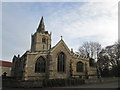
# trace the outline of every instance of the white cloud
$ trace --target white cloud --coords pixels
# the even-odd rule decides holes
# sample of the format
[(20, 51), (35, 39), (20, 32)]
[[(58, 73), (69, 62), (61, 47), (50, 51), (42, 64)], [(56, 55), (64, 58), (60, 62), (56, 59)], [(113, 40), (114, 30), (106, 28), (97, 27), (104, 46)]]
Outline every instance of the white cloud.
[(97, 0), (0, 0), (3, 2), (111, 2), (120, 1), (118, 0), (103, 0), (105, 1)]
[[(58, 41), (59, 40), (61, 35), (63, 35), (63, 39), (65, 40), (67, 44), (70, 48), (74, 48), (75, 50), (76, 51), (80, 44), (86, 40), (98, 40), (101, 44), (105, 46), (106, 45), (113, 44), (111, 43), (115, 42), (118, 37), (117, 35), (118, 31), (118, 18), (117, 3), (111, 3), (105, 2), (107, 3), (99, 2), (93, 2), (89, 3), (86, 3), (82, 5), (78, 5), (74, 4), (74, 9), (70, 4), (69, 8), (62, 8), (63, 5), (61, 4), (60, 8), (57, 9), (57, 11), (51, 12), (51, 14), (45, 17), (46, 28), (48, 31), (52, 31), (52, 42), (54, 46)], [(12, 15), (14, 14), (9, 14), (10, 12), (5, 13), (6, 17), (4, 20), (5, 25), (10, 25), (12, 26), (7, 27), (6, 28), (4, 32), (5, 32), (5, 42), (6, 46), (3, 47), (6, 47), (3, 60), (7, 60), (7, 58), (11, 59), (14, 54), (19, 54), (17, 53), (23, 54), (25, 50), (29, 49), (30, 47), (30, 34), (34, 32), (38, 22), (39, 24), (39, 20), (37, 20), (36, 16), (41, 16), (40, 12), (39, 14), (39, 9), (37, 13), (36, 13), (31, 10), (30, 12), (25, 11), (26, 9), (23, 10), (23, 7), (21, 10), (19, 6), (18, 11), (20, 10), (21, 11), (17, 13), (13, 13), (15, 14), (14, 18)], [(23, 17), (22, 20), (16, 15), (19, 15)], [(7, 50), (11, 51), (8, 54)], [(48, 10), (50, 14), (50, 10), (48, 8)], [(11, 42), (9, 41), (8, 43), (8, 40), (11, 40)], [(46, 12), (48, 11), (43, 11)], [(9, 28), (9, 27), (10, 27), (10, 31)], [(13, 44), (13, 48), (12, 46)]]
[(2, 3), (0, 1), (0, 57), (2, 57)]
[[(55, 34), (56, 35), (52, 37), (58, 36), (57, 37), (57, 38), (61, 36), (63, 33), (63, 37), (65, 37), (66, 41), (70, 41), (70, 39), (77, 38), (87, 37), (90, 36), (97, 35), (102, 38), (101, 39), (99, 42), (104, 46), (112, 44), (116, 41), (117, 41), (118, 35), (118, 14), (117, 7), (118, 7), (116, 2), (114, 3), (108, 3), (110, 2), (105, 3), (101, 2), (102, 3), (95, 2), (97, 3), (90, 2), (92, 3), (88, 3), (82, 6), (79, 6), (74, 10), (70, 12), (63, 13), (63, 15), (60, 15), (58, 14), (63, 12), (62, 10), (58, 10), (58, 12), (56, 12), (54, 16), (58, 16), (58, 18), (53, 20), (50, 25), (50, 26), (53, 25), (52, 27), (53, 29)], [(78, 46), (76, 45), (75, 45), (71, 47)], [(55, 29), (57, 29), (57, 33)], [(53, 24), (54, 22), (55, 24), (55, 25)], [(69, 43), (70, 45), (70, 42)]]

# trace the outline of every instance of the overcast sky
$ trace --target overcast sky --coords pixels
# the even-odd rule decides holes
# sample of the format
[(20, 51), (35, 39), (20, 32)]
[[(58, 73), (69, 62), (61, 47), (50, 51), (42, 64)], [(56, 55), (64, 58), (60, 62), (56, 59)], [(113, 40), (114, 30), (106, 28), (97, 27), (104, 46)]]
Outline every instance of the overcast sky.
[(60, 36), (62, 35), (64, 40), (70, 49), (73, 48), (75, 52), (83, 42), (88, 41), (96, 41), (100, 43), (103, 47), (114, 44), (114, 42), (116, 42), (118, 38), (118, 2), (67, 2), (17, 2), (12, 3), (14, 2), (9, 3), (5, 2), (3, 3), (2, 4), (2, 50), (3, 48), (2, 56), (0, 59), (8, 61), (12, 61), (13, 56), (18, 54), (22, 55), (26, 50), (30, 50), (31, 40), (31, 34), (34, 34), (39, 24), (41, 18), (43, 15), (44, 19), (46, 28), (47, 31), (52, 32), (52, 46), (53, 46), (60, 40)]

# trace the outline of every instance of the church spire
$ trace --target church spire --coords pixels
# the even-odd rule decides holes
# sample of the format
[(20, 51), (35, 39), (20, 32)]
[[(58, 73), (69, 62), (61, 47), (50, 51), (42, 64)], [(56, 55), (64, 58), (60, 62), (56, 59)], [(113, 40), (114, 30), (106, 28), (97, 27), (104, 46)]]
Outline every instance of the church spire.
[(41, 33), (45, 32), (45, 28), (43, 16), (42, 17), (40, 23), (38, 27), (37, 32), (43, 32)]

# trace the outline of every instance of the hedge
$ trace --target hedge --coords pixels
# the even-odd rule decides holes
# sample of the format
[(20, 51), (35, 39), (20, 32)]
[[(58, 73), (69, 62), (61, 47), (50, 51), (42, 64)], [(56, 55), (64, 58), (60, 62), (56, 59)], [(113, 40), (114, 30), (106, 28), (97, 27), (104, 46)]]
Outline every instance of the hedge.
[(78, 85), (85, 84), (85, 80), (81, 79), (77, 78), (79, 79), (75, 78), (71, 78), (67, 79), (44, 79), (42, 83), (42, 86), (45, 87), (54, 87), (67, 86)]
[(40, 88), (45, 87), (62, 87), (67, 86), (80, 85), (85, 83), (85, 80), (78, 78), (79, 79), (75, 78), (70, 78), (66, 79), (51, 79), (37, 80), (26, 80), (28, 81), (21, 80), (1, 80), (3, 81), (3, 85), (2, 83), (3, 87), (16, 87), (31, 88), (37, 88), (42, 87)]

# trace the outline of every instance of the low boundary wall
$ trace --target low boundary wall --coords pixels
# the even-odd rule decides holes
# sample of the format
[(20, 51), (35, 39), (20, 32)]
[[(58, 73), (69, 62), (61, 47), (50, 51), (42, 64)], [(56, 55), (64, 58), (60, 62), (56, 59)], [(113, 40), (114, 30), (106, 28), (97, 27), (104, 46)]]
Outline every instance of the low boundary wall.
[(68, 79), (52, 79), (38, 80), (29, 80), (25, 81), (17, 80), (2, 80), (3, 82), (2, 83), (2, 87), (7, 87), (22, 88), (35, 88), (50, 87), (54, 87), (67, 86), (78, 85), (85, 84), (85, 80), (81, 79), (72, 78)]

